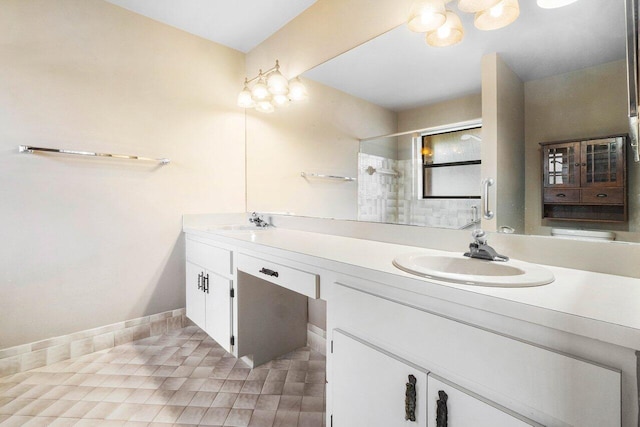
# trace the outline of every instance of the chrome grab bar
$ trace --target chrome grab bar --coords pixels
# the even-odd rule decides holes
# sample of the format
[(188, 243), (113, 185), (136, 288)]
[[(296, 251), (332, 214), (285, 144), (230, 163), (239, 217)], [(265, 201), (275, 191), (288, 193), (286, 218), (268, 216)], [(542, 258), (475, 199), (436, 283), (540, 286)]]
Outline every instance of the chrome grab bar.
[(494, 212), (490, 211), (489, 194), (489, 187), (494, 185), (495, 181), (491, 178), (483, 180), (482, 184), (483, 186), (483, 194), (482, 196), (484, 201), (483, 206), (483, 218), (488, 219), (492, 219), (494, 216)]
[(170, 160), (166, 158), (162, 158), (158, 159), (132, 155), (127, 155), (104, 153), (93, 152), (74, 150), (61, 149), (37, 147), (32, 146), (20, 145), (18, 148), (19, 152), (32, 153), (36, 151), (43, 152), (88, 156), (99, 157), (106, 157), (122, 159), (128, 159), (158, 162), (163, 165), (169, 164)]
[(372, 166), (368, 166), (365, 170), (369, 175), (374, 175), (372, 174), (377, 173), (381, 175), (385, 175), (397, 177), (399, 175), (397, 171), (389, 169), (377, 169)]

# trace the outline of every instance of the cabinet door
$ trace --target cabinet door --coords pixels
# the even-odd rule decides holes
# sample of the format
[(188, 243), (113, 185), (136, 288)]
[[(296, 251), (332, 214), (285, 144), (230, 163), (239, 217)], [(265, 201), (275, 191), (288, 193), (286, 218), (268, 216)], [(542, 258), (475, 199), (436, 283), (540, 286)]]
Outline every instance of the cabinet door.
[[(331, 359), (332, 372), (329, 385), (332, 389), (332, 418), (334, 427), (366, 427), (425, 426), (427, 417), (426, 406), (426, 372), (411, 365), (401, 359), (338, 330), (333, 331), (333, 349)], [(407, 399), (411, 400), (411, 388), (415, 391), (415, 421), (407, 420)], [(409, 379), (410, 374), (415, 378), (415, 385), (411, 387)]]
[(230, 341), (232, 332), (231, 317), (231, 306), (232, 300), (230, 294), (233, 282), (208, 271), (205, 272), (206, 306), (206, 322), (204, 328), (205, 332), (226, 350), (230, 352), (232, 346)]
[(578, 142), (564, 143), (547, 145), (543, 146), (543, 165), (544, 187), (551, 188), (578, 187), (580, 184), (580, 146)]
[(198, 326), (204, 329), (205, 327), (205, 294), (202, 289), (202, 275), (204, 275), (204, 269), (190, 262), (186, 262), (186, 316)]
[(581, 145), (581, 184), (583, 187), (610, 186), (624, 186), (624, 159), (623, 155), (624, 143), (624, 138), (615, 137), (596, 140), (583, 141)]
[(428, 381), (428, 427), (515, 427), (540, 426), (540, 424), (527, 420), (523, 417), (517, 417), (502, 410), (496, 405), (467, 393), (461, 389), (443, 381), (429, 374)]

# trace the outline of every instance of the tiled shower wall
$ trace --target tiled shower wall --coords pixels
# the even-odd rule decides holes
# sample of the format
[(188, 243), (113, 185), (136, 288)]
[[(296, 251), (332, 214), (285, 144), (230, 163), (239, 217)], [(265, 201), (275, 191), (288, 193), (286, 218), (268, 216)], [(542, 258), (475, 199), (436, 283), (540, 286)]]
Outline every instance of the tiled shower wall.
[[(458, 229), (471, 225), (475, 214), (473, 207), (479, 208), (480, 201), (476, 199), (416, 199), (413, 195), (411, 160), (396, 160), (368, 154), (360, 153), (358, 159), (358, 220), (363, 221), (392, 223)], [(378, 174), (369, 175), (366, 170), (369, 165), (377, 169), (395, 170), (399, 173), (397, 177)]]
[(358, 153), (358, 220), (375, 222), (394, 223), (398, 222), (398, 187), (399, 177), (396, 177), (375, 173), (371, 175), (365, 170), (370, 166), (377, 169), (397, 170), (397, 161), (392, 159), (382, 157), (363, 153)]
[(480, 200), (476, 199), (416, 199), (412, 193), (412, 175), (411, 160), (399, 160), (397, 164), (401, 179), (398, 185), (398, 221), (402, 224), (458, 229), (471, 225), (474, 217), (478, 218), (479, 212), (474, 213), (473, 206), (480, 209)]

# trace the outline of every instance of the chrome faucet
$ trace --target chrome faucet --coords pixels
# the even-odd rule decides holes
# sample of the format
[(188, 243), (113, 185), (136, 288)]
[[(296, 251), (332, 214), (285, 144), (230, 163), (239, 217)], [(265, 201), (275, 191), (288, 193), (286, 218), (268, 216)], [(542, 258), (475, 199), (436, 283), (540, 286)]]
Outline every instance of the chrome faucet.
[(250, 216), (249, 221), (258, 227), (268, 227), (270, 224), (261, 217), (257, 212), (252, 212), (251, 217)]
[(464, 256), (480, 259), (495, 261), (509, 261), (508, 257), (497, 253), (492, 247), (487, 244), (486, 234), (482, 229), (477, 229), (472, 232), (472, 237), (474, 238), (474, 242), (470, 243), (469, 248), (469, 252), (464, 253)]

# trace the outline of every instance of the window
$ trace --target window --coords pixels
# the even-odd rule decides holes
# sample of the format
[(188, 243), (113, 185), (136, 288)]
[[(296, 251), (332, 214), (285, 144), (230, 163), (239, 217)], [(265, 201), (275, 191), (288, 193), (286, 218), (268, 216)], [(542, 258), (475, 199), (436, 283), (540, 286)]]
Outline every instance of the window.
[(435, 198), (446, 199), (480, 199), (481, 165), (481, 127), (465, 129), (422, 136), (423, 191), (423, 199)]

